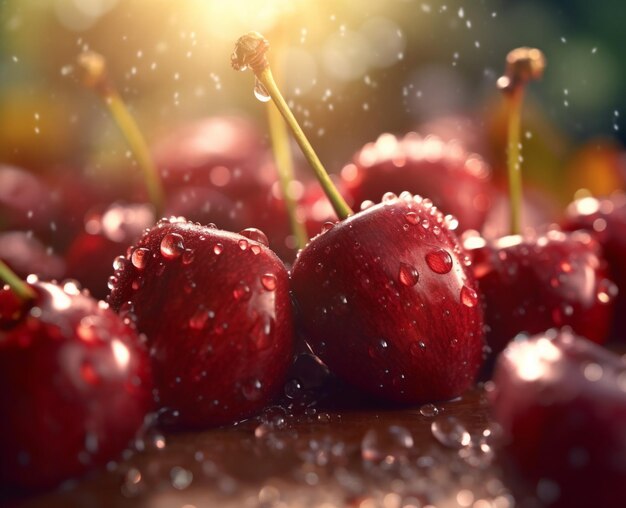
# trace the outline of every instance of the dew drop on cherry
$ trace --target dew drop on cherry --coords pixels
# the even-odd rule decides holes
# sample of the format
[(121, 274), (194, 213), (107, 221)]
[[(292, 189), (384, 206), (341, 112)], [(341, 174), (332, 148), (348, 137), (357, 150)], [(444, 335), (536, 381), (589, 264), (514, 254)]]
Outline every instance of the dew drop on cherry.
[(239, 232), (240, 235), (266, 246), (269, 246), (269, 242), (267, 237), (264, 232), (256, 228), (247, 228)]
[(437, 249), (430, 252), (426, 255), (426, 261), (430, 269), (434, 272), (440, 274), (444, 274), (449, 273), (453, 265), (453, 261), (451, 256), (446, 250), (442, 249)]
[(215, 255), (220, 255), (223, 251), (224, 248), (222, 244), (220, 243), (214, 244), (213, 251)]
[(131, 258), (131, 262), (136, 269), (142, 270), (146, 267), (149, 256), (149, 250), (145, 248), (138, 248), (133, 251)]
[(160, 245), (160, 249), (162, 256), (169, 260), (177, 258), (182, 255), (185, 250), (184, 241), (182, 236), (176, 233), (167, 233), (163, 238)]
[(460, 299), (461, 303), (467, 307), (472, 308), (476, 306), (478, 302), (478, 296), (475, 290), (464, 285), (461, 290), (460, 295)]
[(276, 276), (273, 274), (268, 273), (261, 276), (261, 282), (264, 288), (268, 291), (273, 291), (276, 289), (277, 281)]
[(416, 285), (419, 280), (419, 273), (415, 267), (409, 264), (405, 263), (400, 263), (399, 273), (398, 278), (399, 282), (405, 286), (410, 287)]

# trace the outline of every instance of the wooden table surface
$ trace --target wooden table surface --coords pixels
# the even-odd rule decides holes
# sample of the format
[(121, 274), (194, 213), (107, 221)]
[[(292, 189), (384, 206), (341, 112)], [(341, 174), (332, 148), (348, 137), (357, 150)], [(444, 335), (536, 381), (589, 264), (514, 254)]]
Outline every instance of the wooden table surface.
[(497, 427), (490, 421), (485, 390), (478, 386), (455, 401), (410, 408), (384, 407), (373, 403), (327, 376), (313, 388), (290, 384), (281, 400), (258, 416), (230, 427), (191, 433), (164, 433), (154, 428), (145, 431), (123, 460), (80, 480), (70, 482), (55, 491), (8, 503), (21, 508), (56, 507), (231, 507), (312, 507), (327, 508), (342, 506), (365, 508), (437, 507), (512, 508), (514, 504), (492, 445), (497, 441)]

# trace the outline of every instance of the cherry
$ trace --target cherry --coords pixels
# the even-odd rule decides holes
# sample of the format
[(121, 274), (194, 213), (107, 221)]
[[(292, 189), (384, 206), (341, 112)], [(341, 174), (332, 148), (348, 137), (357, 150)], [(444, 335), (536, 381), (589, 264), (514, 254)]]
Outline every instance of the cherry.
[(604, 255), (609, 264), (610, 274), (619, 289), (619, 294), (616, 300), (616, 310), (613, 325), (613, 337), (623, 340), (626, 336), (626, 266), (624, 262), (626, 258), (626, 195), (622, 192), (617, 192), (608, 197), (600, 199), (589, 197), (578, 199), (569, 205), (563, 223), (563, 227), (568, 230), (584, 229), (590, 232), (602, 246)]
[(552, 230), (543, 235), (531, 236), (512, 235), (489, 241), (477, 236), (466, 235), (463, 244), (472, 261), (472, 270), (485, 303), (485, 320), (487, 327), (487, 343), (495, 353), (501, 351), (511, 339), (521, 332), (534, 334), (555, 326), (570, 326), (576, 332), (598, 343), (604, 342), (607, 337), (616, 291), (615, 285), (608, 279), (608, 272), (598, 244), (586, 233), (568, 233)]
[(482, 362), (483, 336), (482, 312), (474, 281), (466, 266), (465, 256), (451, 227), (455, 219), (446, 218), (427, 200), (404, 193), (399, 198), (389, 193), (382, 202), (344, 220), (312, 240), (299, 255), (292, 269), (292, 288), (306, 337), (313, 350), (339, 377), (367, 392), (390, 401), (410, 403), (448, 399), (459, 395), (471, 385)]
[(105, 299), (109, 292), (108, 281), (113, 272), (113, 264), (116, 257), (124, 255), (129, 245), (138, 239), (146, 228), (154, 224), (154, 213), (151, 205), (141, 204), (126, 204), (114, 203), (101, 212), (94, 211), (85, 216), (85, 229), (83, 233), (77, 236), (69, 248), (65, 256), (68, 277), (78, 280), (96, 298)]
[(504, 431), (506, 453), (516, 470), (521, 473), (544, 506), (573, 508), (594, 506), (621, 507), (626, 496), (626, 446), (623, 423), (626, 418), (626, 363), (616, 355), (570, 332), (552, 330), (525, 340), (512, 342), (500, 356), (496, 366), (490, 395), (494, 417)]
[(64, 277), (65, 273), (65, 263), (60, 257), (56, 255), (35, 237), (22, 231), (10, 231), (0, 233), (0, 257), (19, 277), (26, 278), (29, 274), (34, 274), (45, 280), (60, 279)]
[(34, 282), (27, 287), (31, 297), (18, 303), (16, 295), (6, 288), (0, 291), (0, 415), (0, 483), (18, 489), (48, 488), (116, 458), (139, 428), (152, 403), (150, 368), (147, 352), (134, 331), (106, 306), (81, 293), (73, 283), (67, 283), (62, 287), (52, 283)]
[(404, 193), (399, 197), (388, 192), (381, 203), (354, 214), (330, 179), (276, 86), (265, 54), (270, 45), (261, 34), (251, 32), (238, 39), (231, 61), (235, 69), (253, 68), (257, 81), (256, 88), (268, 93), (290, 127), (341, 221), (335, 225), (329, 225), (306, 245), (297, 258), (291, 271), (292, 289), (301, 325), (312, 349), (339, 377), (369, 393), (392, 401), (409, 403), (450, 398), (458, 395), (470, 386), (481, 364), (483, 343), (482, 314), (473, 280), (466, 267), (463, 253), (453, 229), (457, 226), (456, 220), (439, 212), (430, 201)]
[(24, 170), (11, 166), (0, 164), (0, 230), (29, 230), (39, 234), (43, 238), (50, 237), (54, 230), (56, 217), (56, 209), (50, 197), (50, 190), (41, 180), (34, 175)]
[(482, 226), (491, 202), (490, 170), (486, 163), (476, 154), (468, 154), (457, 142), (444, 142), (433, 136), (423, 138), (415, 133), (410, 133), (400, 139), (390, 134), (382, 134), (375, 143), (368, 143), (354, 157), (354, 161), (343, 168), (341, 172), (341, 179), (350, 202), (358, 204), (365, 200), (378, 201), (386, 191), (397, 193), (405, 190), (429, 197), (438, 208), (459, 218), (460, 230), (473, 229), (479, 230)]
[(287, 272), (282, 263), (267, 247), (267, 239), (262, 232), (252, 229), (235, 234), (193, 224), (182, 220), (163, 220), (146, 233), (119, 263), (109, 301), (113, 308), (135, 320), (139, 330), (147, 335), (153, 360), (159, 404), (175, 417), (169, 424), (176, 428), (199, 428), (227, 423), (252, 415), (263, 407), (281, 389), (291, 358), (293, 331)]

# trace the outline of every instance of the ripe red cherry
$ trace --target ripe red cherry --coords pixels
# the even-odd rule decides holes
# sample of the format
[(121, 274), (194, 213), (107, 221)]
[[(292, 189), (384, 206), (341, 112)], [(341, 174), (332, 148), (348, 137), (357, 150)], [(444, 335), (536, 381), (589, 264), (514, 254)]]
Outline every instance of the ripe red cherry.
[[(123, 450), (140, 426), (152, 402), (149, 358), (135, 331), (104, 305), (83, 294), (71, 282), (62, 287), (47, 283), (33, 283), (36, 299), (20, 306), (20, 312), (15, 313), (15, 298), (12, 304), (9, 289), (0, 290), (0, 394), (0, 483), (14, 488), (33, 489), (50, 487), (113, 459)], [(7, 309), (17, 317), (10, 322), (1, 318)]]
[(534, 334), (556, 326), (571, 326), (576, 333), (583, 334), (595, 342), (601, 343), (606, 340), (612, 314), (615, 286), (608, 278), (606, 264), (600, 256), (599, 245), (587, 234), (582, 232), (569, 234), (558, 231), (550, 231), (545, 235), (533, 237), (516, 235), (508, 236), (489, 242), (477, 236), (465, 236), (464, 246), (472, 261), (472, 271), (478, 283), (485, 308), (485, 322), (487, 326), (487, 343), (494, 352), (500, 352), (512, 338), (522, 332)]
[(410, 403), (448, 399), (459, 395), (471, 385), (482, 362), (483, 346), (482, 313), (473, 277), (467, 268), (465, 256), (454, 233), (455, 219), (443, 216), (428, 200), (404, 192), (399, 198), (389, 193), (380, 203), (350, 217), (313, 239), (299, 255), (292, 269), (292, 288), (306, 337), (312, 349), (340, 378), (371, 394), (391, 401)]
[(175, 220), (160, 222), (145, 234), (131, 250), (116, 272), (110, 302), (113, 308), (134, 318), (139, 330), (147, 335), (153, 359), (159, 404), (178, 417), (170, 424), (180, 428), (199, 428), (227, 423), (250, 415), (261, 409), (281, 388), (291, 359), (293, 328), (287, 273), (281, 261), (266, 247), (267, 239), (259, 230), (249, 230), (236, 234)]
[(589, 231), (602, 246), (604, 256), (608, 261), (611, 277), (619, 289), (619, 293), (616, 302), (615, 318), (613, 322), (613, 337), (623, 340), (626, 336), (626, 198), (626, 194), (617, 192), (609, 197), (601, 199), (596, 199), (591, 197), (579, 199), (568, 206), (566, 216), (563, 222), (563, 227), (568, 230), (583, 229)]
[(568, 333), (552, 331), (525, 340), (512, 342), (499, 357), (493, 379), (494, 389), (491, 395), (493, 415), (502, 428), (506, 439), (505, 450), (512, 463), (528, 482), (543, 506), (570, 508), (597, 506), (615, 508), (622, 507), (626, 494), (626, 441), (624, 437), (624, 422), (626, 418), (626, 363), (616, 355), (584, 339)]
[(154, 224), (154, 213), (151, 205), (141, 204), (126, 204), (114, 203), (102, 212), (92, 212), (85, 217), (85, 230), (82, 234), (78, 235), (67, 251), (65, 258), (67, 265), (67, 276), (77, 280), (96, 298), (105, 299), (109, 292), (108, 282), (113, 272), (113, 264), (116, 257), (124, 255), (128, 247), (141, 236), (144, 230)]
[(482, 228), (491, 200), (490, 170), (477, 154), (468, 154), (457, 142), (445, 143), (433, 136), (422, 138), (414, 133), (409, 133), (401, 140), (390, 134), (382, 134), (376, 142), (365, 145), (354, 157), (354, 162), (344, 167), (341, 172), (341, 181), (350, 202), (357, 205), (366, 200), (378, 202), (383, 194), (388, 191), (398, 193), (405, 190), (428, 197), (444, 212), (457, 216), (461, 230)]
[(6, 263), (19, 277), (24, 278), (31, 274), (35, 274), (44, 280), (60, 279), (64, 277), (65, 273), (65, 263), (61, 258), (53, 253), (42, 243), (38, 239), (31, 235), (22, 231), (11, 231), (0, 233), (0, 259)]

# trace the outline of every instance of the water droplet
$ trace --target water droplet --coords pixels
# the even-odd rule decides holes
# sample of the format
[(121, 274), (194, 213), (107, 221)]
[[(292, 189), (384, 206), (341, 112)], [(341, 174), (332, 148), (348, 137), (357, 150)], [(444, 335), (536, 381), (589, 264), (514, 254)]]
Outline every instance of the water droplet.
[(414, 356), (418, 356), (422, 354), (422, 353), (426, 348), (426, 344), (422, 341), (416, 341), (412, 343), (411, 344), (409, 348), (410, 349), (410, 353)]
[(249, 300), (251, 296), (251, 290), (249, 286), (241, 282), (233, 291), (233, 295), (235, 299), (243, 301)]
[(215, 255), (220, 255), (223, 251), (224, 248), (222, 244), (220, 243), (214, 244), (213, 251)]
[(265, 103), (270, 101), (271, 97), (263, 84), (256, 78), (255, 79), (254, 92), (254, 96), (261, 102)]
[(414, 440), (412, 435), (409, 430), (404, 427), (395, 425), (392, 425), (385, 429), (378, 428), (369, 430), (362, 439), (361, 446), (361, 451), (362, 459), (368, 463), (385, 467), (389, 467), (394, 465), (408, 462), (410, 450), (414, 445)]
[(410, 223), (415, 225), (419, 223), (419, 217), (417, 213), (413, 212), (407, 212), (405, 216), (406, 220)]
[(131, 261), (134, 267), (140, 270), (142, 270), (146, 267), (149, 256), (149, 250), (145, 248), (138, 248), (134, 250), (131, 256)]
[(176, 466), (171, 469), (170, 473), (170, 477), (171, 483), (174, 488), (178, 490), (184, 490), (190, 486), (193, 480), (193, 473), (190, 471), (184, 468)]
[(462, 304), (470, 308), (472, 308), (476, 306), (478, 302), (478, 296), (475, 290), (464, 285), (461, 290), (460, 295), (460, 300)]
[(266, 246), (269, 246), (269, 242), (267, 237), (264, 232), (256, 228), (247, 228), (239, 232), (240, 235)]
[(277, 281), (276, 276), (273, 274), (268, 273), (261, 276), (261, 282), (264, 288), (269, 291), (273, 291), (276, 289)]
[(387, 352), (389, 348), (388, 342), (384, 339), (380, 339), (377, 343), (369, 346), (368, 351), (370, 357), (374, 358), (378, 357)]
[(401, 262), (400, 265), (398, 279), (400, 283), (408, 287), (416, 285), (419, 280), (419, 274), (417, 270), (414, 266)]
[(260, 380), (253, 378), (245, 381), (242, 385), (242, 393), (247, 400), (252, 401), (256, 401), (260, 399), (263, 395), (262, 390), (262, 384)]
[(431, 425), (431, 431), (434, 437), (443, 445), (450, 448), (462, 448), (469, 445), (471, 442), (471, 436), (464, 426), (454, 417), (444, 417), (433, 421)]
[(248, 241), (244, 239), (242, 239), (238, 241), (238, 245), (241, 250), (243, 251), (247, 250), (247, 249), (249, 245)]
[(190, 249), (186, 249), (183, 254), (182, 257), (182, 261), (184, 265), (188, 265), (192, 263), (194, 260), (195, 256), (194, 251)]
[(449, 273), (453, 265), (453, 261), (451, 255), (444, 249), (439, 248), (430, 252), (426, 256), (426, 261), (431, 270), (436, 273), (443, 274)]
[(607, 279), (603, 279), (603, 280), (599, 282), (597, 290), (597, 298), (599, 302), (605, 304), (609, 303), (614, 300), (618, 293), (618, 289), (616, 285), (611, 281)]
[(439, 413), (439, 408), (433, 404), (429, 403), (430, 404), (425, 404), (421, 406), (419, 411), (422, 416), (430, 418), (438, 415)]
[(369, 200), (365, 200), (361, 203), (360, 208), (361, 209), (359, 210), (364, 211), (370, 208), (375, 204), (373, 201)]
[(387, 192), (383, 195), (382, 200), (382, 202), (386, 203), (390, 203), (398, 199), (397, 195), (395, 193), (391, 192)]
[(191, 329), (196, 330), (202, 330), (205, 326), (208, 319), (215, 317), (213, 312), (203, 308), (199, 308), (192, 316), (189, 321), (189, 325)]
[(167, 233), (163, 238), (160, 245), (160, 249), (162, 256), (168, 259), (174, 259), (180, 256), (185, 250), (184, 241), (182, 236), (178, 234), (174, 233)]

